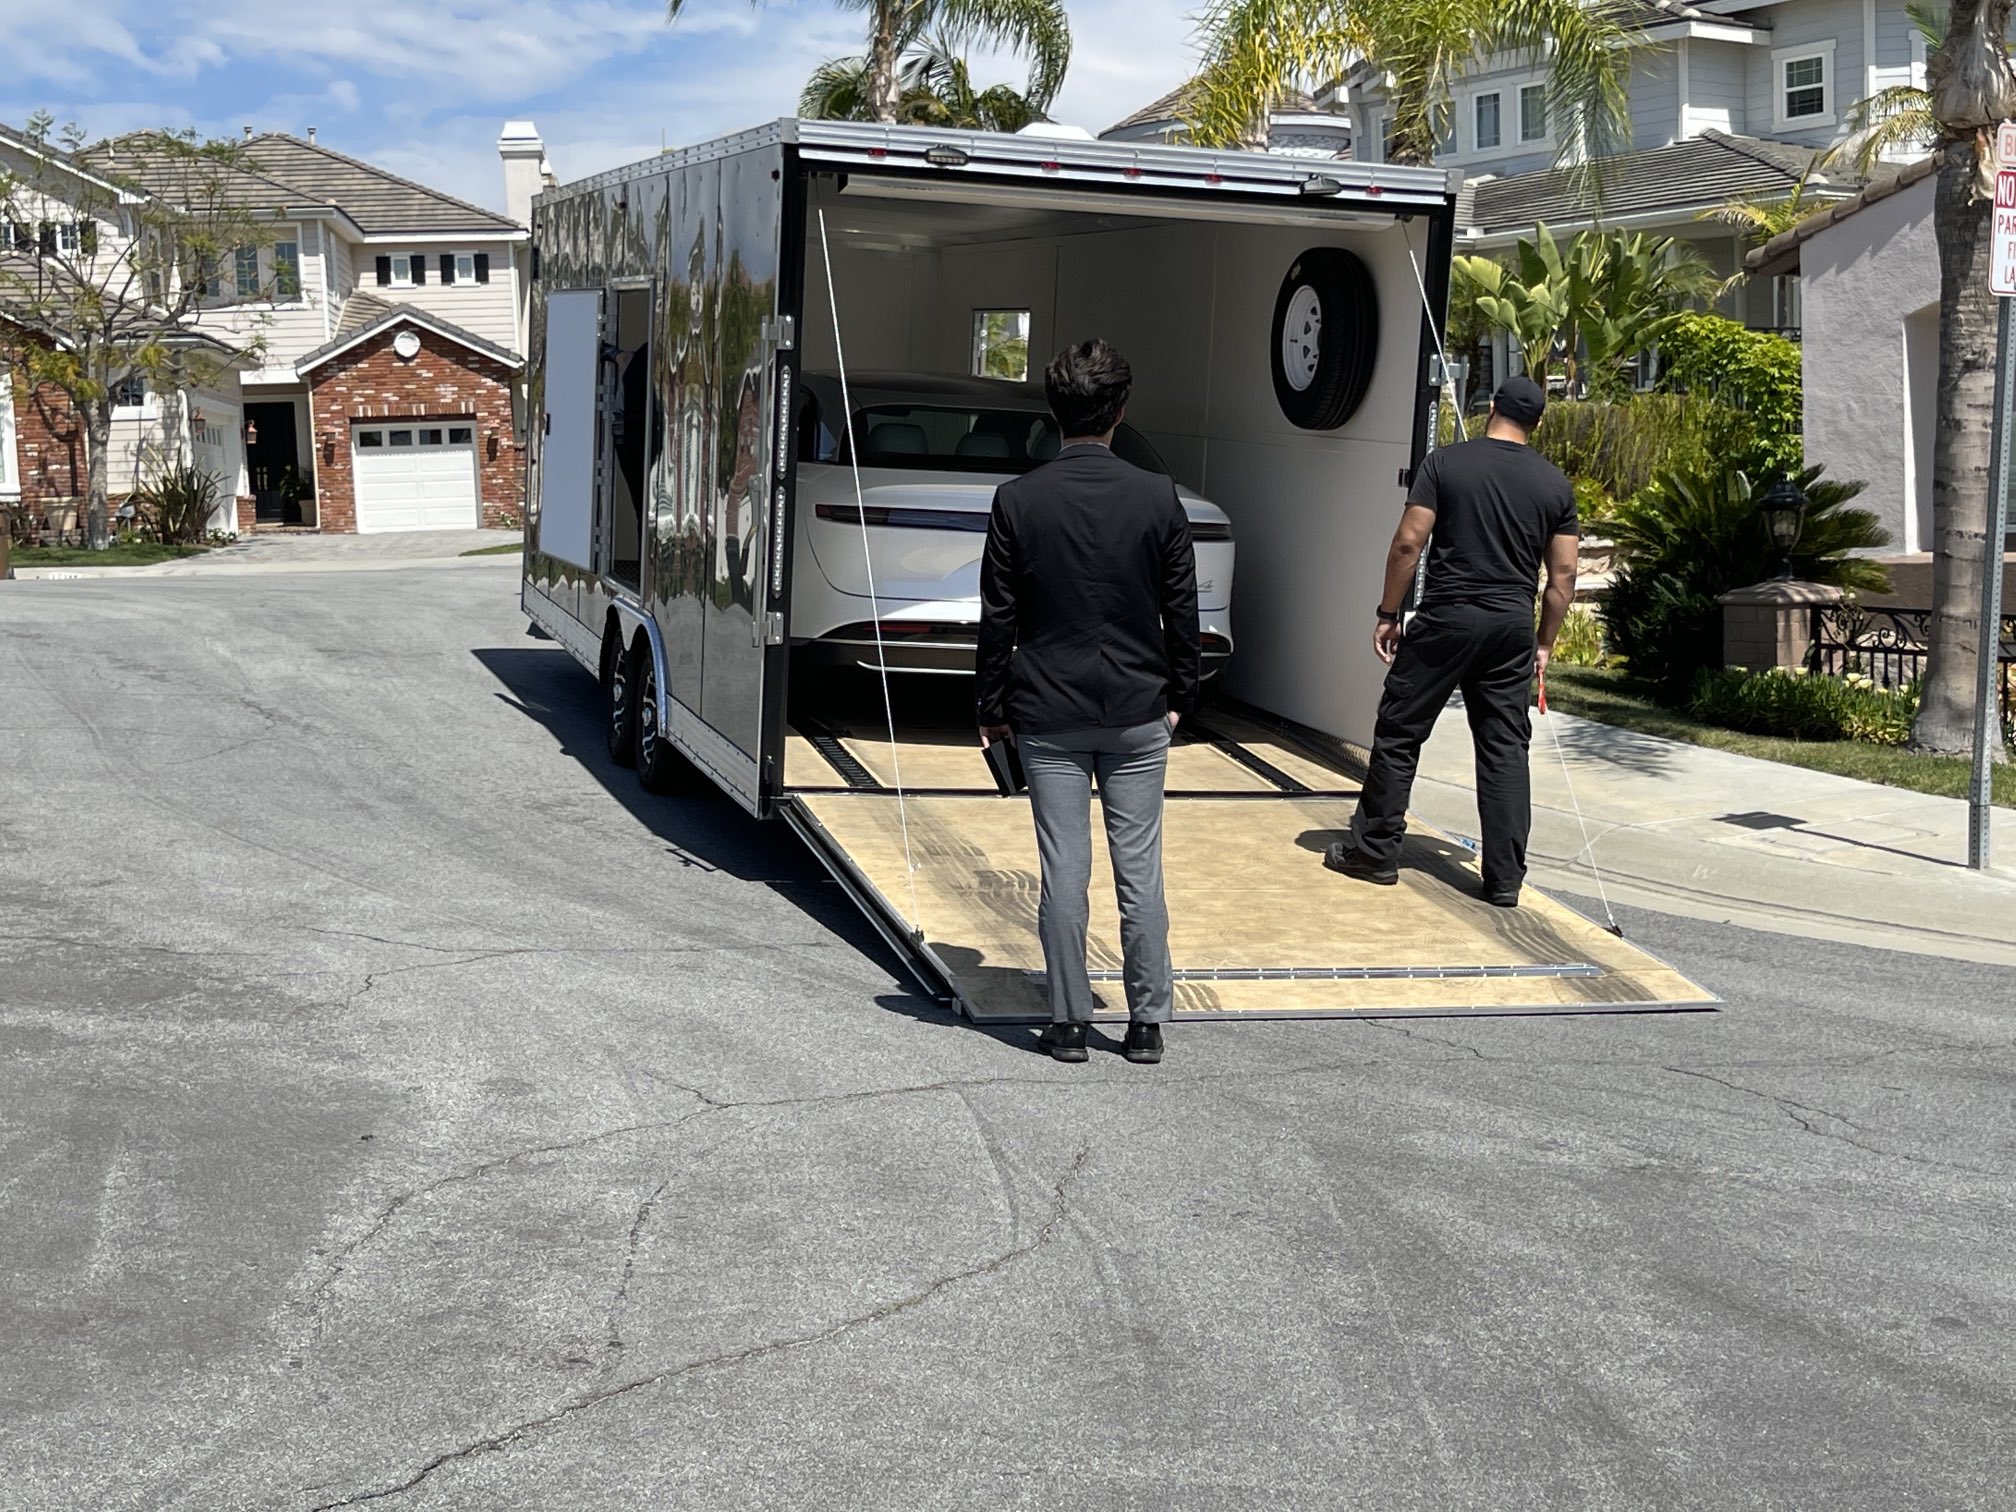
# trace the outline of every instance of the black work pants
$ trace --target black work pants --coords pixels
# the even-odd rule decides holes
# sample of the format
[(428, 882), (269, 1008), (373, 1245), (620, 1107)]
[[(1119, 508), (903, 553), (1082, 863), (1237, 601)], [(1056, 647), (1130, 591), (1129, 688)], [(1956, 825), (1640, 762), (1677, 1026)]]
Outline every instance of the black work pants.
[(1384, 685), (1367, 777), (1353, 826), (1353, 844), (1366, 859), (1384, 868), (1398, 860), (1420, 749), (1454, 690), (1462, 691), (1475, 749), (1477, 795), (1483, 844), (1482, 869), (1487, 892), (1511, 892), (1523, 883), (1531, 818), (1528, 752), (1531, 730), (1528, 711), (1535, 663), (1535, 632), (1531, 613), (1437, 605), (1414, 616)]

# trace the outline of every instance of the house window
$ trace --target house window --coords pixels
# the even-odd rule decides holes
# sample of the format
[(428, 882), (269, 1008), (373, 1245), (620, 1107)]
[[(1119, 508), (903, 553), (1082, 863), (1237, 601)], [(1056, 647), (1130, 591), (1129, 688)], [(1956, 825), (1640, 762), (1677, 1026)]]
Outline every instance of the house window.
[(395, 255), (390, 258), (391, 270), (391, 283), (395, 286), (409, 286), (413, 283), (412, 270), (412, 258), (407, 255)]
[(1502, 138), (1501, 117), (1501, 95), (1495, 92), (1476, 96), (1474, 103), (1474, 146), (1477, 151), (1488, 151), (1500, 147)]
[(414, 432), (409, 429), (396, 429), (387, 432), (389, 445), (394, 448), (411, 447), (414, 443)]
[(112, 386), (112, 400), (115, 414), (137, 415), (145, 413), (148, 405), (150, 389), (146, 377), (136, 373), (123, 379)]
[(272, 253), (276, 297), (297, 297), (301, 294), (300, 257), (298, 244), (292, 240), (275, 242)]
[(454, 281), (458, 283), (474, 283), (476, 278), (475, 265), (475, 258), (473, 254), (456, 254), (454, 260)]
[(448, 432), (448, 444), (453, 445), (466, 445), (473, 444), (473, 427), (451, 427)]
[(384, 447), (384, 432), (372, 430), (370, 431), (359, 431), (356, 436), (356, 444), (359, 449), (367, 449), (380, 448)]
[(1436, 125), (1436, 138), (1434, 151), (1437, 158), (1449, 157), (1455, 153), (1457, 144), (1457, 128), (1454, 108), (1440, 112)]
[(260, 276), (258, 252), (255, 247), (241, 247), (236, 250), (234, 259), (236, 292), (241, 299), (256, 298), (260, 290)]
[(1794, 274), (1775, 277), (1772, 281), (1772, 325), (1782, 333), (1797, 340), (1802, 326), (1802, 301), (1800, 276)]
[(1545, 85), (1523, 85), (1519, 92), (1520, 116), (1520, 141), (1525, 142), (1543, 141), (1548, 135), (1548, 115)]
[(1780, 129), (1832, 125), (1834, 121), (1832, 82), (1834, 45), (1831, 41), (1801, 49), (1776, 52), (1772, 56), (1779, 80), (1775, 123)]
[(1029, 339), (1031, 313), (1026, 310), (975, 310), (973, 326), (972, 372), (975, 376), (1025, 382), (1029, 373)]
[(1377, 133), (1381, 146), (1381, 157), (1383, 161), (1392, 162), (1394, 149), (1395, 118), (1391, 115), (1384, 115), (1378, 118), (1378, 129)]
[(443, 430), (439, 428), (430, 428), (419, 431), (419, 444), (423, 446), (438, 446), (442, 444), (443, 438)]

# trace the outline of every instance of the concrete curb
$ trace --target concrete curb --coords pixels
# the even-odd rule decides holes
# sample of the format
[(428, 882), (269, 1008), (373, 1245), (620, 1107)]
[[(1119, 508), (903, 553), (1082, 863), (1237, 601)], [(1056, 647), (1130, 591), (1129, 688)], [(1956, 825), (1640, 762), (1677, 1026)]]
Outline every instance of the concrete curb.
[(16, 569), (17, 581), (125, 580), (199, 577), (208, 578), (286, 574), (368, 572), (450, 567), (459, 569), (482, 568), (507, 565), (515, 571), (522, 567), (522, 555), (500, 554), (489, 556), (348, 561), (331, 559), (284, 562), (205, 563), (198, 565), (180, 562), (128, 567), (29, 567)]

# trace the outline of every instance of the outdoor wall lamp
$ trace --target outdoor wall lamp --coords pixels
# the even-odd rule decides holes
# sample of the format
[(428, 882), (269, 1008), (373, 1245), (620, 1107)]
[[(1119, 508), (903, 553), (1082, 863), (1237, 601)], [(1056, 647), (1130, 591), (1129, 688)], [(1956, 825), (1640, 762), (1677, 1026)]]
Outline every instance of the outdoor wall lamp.
[(247, 418), (244, 428), (244, 440), (247, 446), (256, 445), (258, 437), (256, 423)]
[(1344, 186), (1339, 180), (1323, 175), (1315, 175), (1302, 182), (1299, 186), (1299, 193), (1306, 196), (1333, 196), (1341, 194)]
[(1758, 504), (1758, 512), (1763, 515), (1773, 545), (1784, 554), (1784, 562), (1776, 581), (1790, 581), (1795, 577), (1792, 556), (1803, 531), (1803, 520), (1809, 497), (1795, 480), (1782, 477), (1769, 487)]

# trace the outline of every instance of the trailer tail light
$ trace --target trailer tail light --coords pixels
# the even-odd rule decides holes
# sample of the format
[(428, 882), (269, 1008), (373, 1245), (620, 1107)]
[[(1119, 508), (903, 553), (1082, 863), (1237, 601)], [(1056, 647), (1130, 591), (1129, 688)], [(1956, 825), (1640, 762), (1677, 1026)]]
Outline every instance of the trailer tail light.
[(837, 524), (858, 526), (864, 523), (868, 526), (984, 533), (988, 528), (990, 515), (986, 512), (916, 507), (859, 506), (844, 504), (820, 503), (814, 509), (815, 518)]

